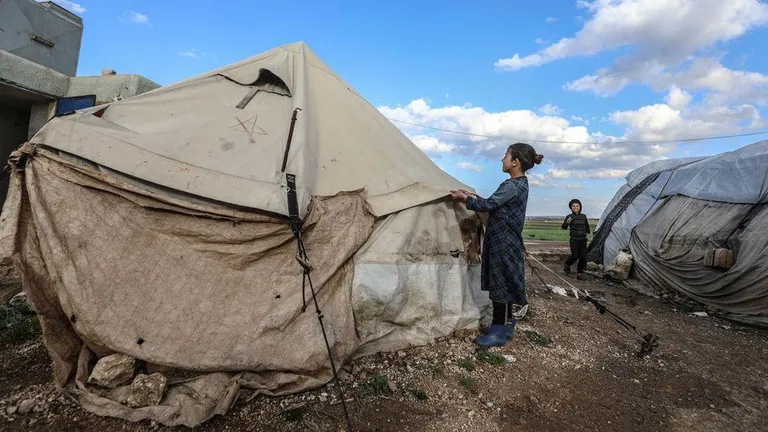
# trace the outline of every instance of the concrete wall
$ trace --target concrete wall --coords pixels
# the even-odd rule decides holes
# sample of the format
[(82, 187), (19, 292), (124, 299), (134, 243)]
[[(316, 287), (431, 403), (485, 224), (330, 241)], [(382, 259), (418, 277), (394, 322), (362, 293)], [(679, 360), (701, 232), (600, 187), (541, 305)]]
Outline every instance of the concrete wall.
[(0, 0), (0, 28), (4, 29), (0, 35), (0, 50), (4, 50), (43, 66), (54, 70), (68, 76), (76, 76), (83, 30), (82, 19), (52, 2), (45, 2), (39, 3), (33, 0)]
[[(0, 160), (4, 166), (11, 152), (17, 148), (27, 140), (27, 126), (29, 122), (30, 113), (28, 109), (17, 107), (13, 107), (0, 103)], [(7, 193), (9, 181), (9, 175), (0, 182), (0, 203), (4, 203)]]
[(28, 126), (28, 130), (27, 139), (31, 138), (36, 133), (52, 118), (55, 112), (56, 102), (49, 102), (47, 103), (40, 103), (34, 104), (31, 108)]
[(0, 50), (0, 80), (8, 82), (16, 86), (32, 92), (44, 95), (52, 98), (56, 98), (65, 96), (69, 88), (69, 77), (61, 73), (6, 51)]
[(124, 99), (141, 94), (160, 87), (159, 85), (139, 75), (120, 74), (118, 75), (92, 76), (86, 77), (76, 77), (70, 79), (70, 85), (66, 97), (89, 95), (96, 95), (96, 103), (99, 104), (111, 102)]

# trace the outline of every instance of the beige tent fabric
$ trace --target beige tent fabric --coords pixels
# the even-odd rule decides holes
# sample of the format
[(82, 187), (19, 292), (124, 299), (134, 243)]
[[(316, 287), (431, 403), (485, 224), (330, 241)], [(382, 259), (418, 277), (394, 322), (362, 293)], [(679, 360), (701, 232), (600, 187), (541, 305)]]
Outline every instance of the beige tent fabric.
[[(670, 198), (644, 220), (633, 230), (630, 246), (634, 259), (635, 273), (639, 279), (653, 286), (673, 288), (704, 304), (718, 308), (728, 313), (735, 320), (768, 328), (768, 268), (765, 259), (768, 242), (765, 227), (768, 222), (768, 211), (762, 206), (701, 200), (684, 196), (676, 196)], [(731, 249), (735, 252), (735, 265), (728, 270), (706, 267), (703, 263), (707, 250), (724, 247)]]
[[(450, 188), (468, 188), (441, 170), (386, 118), (327, 67), (302, 43), (288, 45), (207, 74), (122, 101), (53, 119), (15, 155), (34, 154), (22, 171), (14, 171), (0, 226), (0, 257), (11, 257), (21, 273), (25, 293), (40, 315), (46, 345), (54, 361), (55, 380), (75, 394), (88, 411), (135, 421), (149, 418), (167, 425), (194, 426), (229, 409), (243, 387), (276, 396), (322, 386), (331, 378), (326, 346), (307, 290), (308, 309), (302, 314), (302, 269), (295, 259), (296, 243), (287, 220), (286, 173), (297, 175), (297, 194), (315, 286), (337, 366), (358, 355), (420, 344), (458, 329), (476, 327), (489, 302), (479, 288), (478, 217), (446, 199)], [(128, 387), (106, 390), (86, 384), (96, 358), (117, 352), (138, 358), (148, 371), (159, 370), (169, 378), (170, 387), (160, 405), (133, 409), (122, 403)], [(285, 171), (281, 171), (292, 114), (300, 107)]]
[[(331, 377), (327, 353), (308, 290), (308, 310), (302, 314), (301, 269), (294, 259), (296, 244), (286, 219), (158, 192), (157, 188), (107, 173), (92, 164), (28, 145), (21, 150), (33, 154), (23, 171), (14, 172), (0, 227), (0, 252), (12, 258), (22, 274), (24, 289), (40, 317), (45, 343), (54, 361), (54, 379), (77, 396), (84, 409), (133, 421), (151, 419), (166, 425), (196, 426), (214, 415), (227, 413), (243, 387), (271, 395), (288, 394), (324, 385)], [(459, 329), (475, 328), (490, 304), (479, 288), (479, 217), (450, 201), (438, 201), (406, 210), (376, 221), (361, 191), (315, 199), (307, 219), (305, 240), (314, 270), (312, 274), (337, 367), (357, 356), (421, 344)], [(160, 405), (133, 409), (123, 403), (130, 386), (108, 390), (85, 384), (96, 359), (117, 351), (142, 360), (148, 372), (161, 371), (172, 383)]]
[[(69, 116), (53, 118), (30, 142), (62, 150), (129, 176), (182, 192), (222, 202), (284, 215), (288, 214), (284, 175), (281, 170), (293, 109), (300, 108), (285, 171), (297, 175), (297, 189), (301, 217), (305, 216), (312, 196), (332, 196), (339, 192), (365, 189), (368, 202), (376, 216), (382, 216), (447, 196), (449, 188), (468, 188), (440, 169), (381, 113), (353, 90), (302, 42), (275, 49), (250, 59), (178, 84), (157, 89), (130, 99), (92, 108)], [(259, 90), (243, 110), (236, 107), (251, 90)]]
[(463, 205), (450, 201), (441, 201), (408, 209), (389, 216), (378, 222), (371, 238), (355, 255), (355, 271), (352, 294), (358, 333), (362, 344), (357, 355), (361, 356), (380, 351), (399, 349), (406, 346), (426, 344), (438, 337), (446, 336), (456, 329), (476, 328), (481, 319), (490, 315), (491, 305), (488, 295), (480, 290), (480, 248), (478, 233), (481, 223), (476, 214), (468, 211)]
[[(22, 270), (25, 292), (40, 315), (47, 346), (55, 362), (55, 374), (58, 384), (71, 383), (76, 369), (81, 369), (81, 385), (87, 376), (89, 352), (101, 356), (117, 351), (165, 367), (202, 372), (250, 371), (245, 377), (228, 374), (201, 378), (200, 385), (215, 403), (242, 384), (278, 395), (324, 384), (331, 377), (327, 354), (313, 307), (302, 313), (302, 271), (294, 259), (296, 245), (286, 221), (262, 216), (258, 221), (223, 216), (155, 201), (124, 184), (121, 190), (99, 179), (103, 176), (41, 151), (28, 162), (23, 175), (13, 174), (12, 199), (2, 214), (19, 222), (17, 230), (12, 255)], [(359, 348), (350, 296), (353, 266), (352, 255), (369, 237), (375, 221), (361, 194), (353, 193), (317, 200), (310, 216), (305, 240), (314, 268), (313, 278), (337, 363), (341, 364)], [(143, 414), (167, 424), (198, 424), (201, 418), (228, 408), (228, 403), (214, 410), (208, 405), (195, 408), (176, 400), (172, 391), (161, 408), (145, 409)], [(105, 406), (103, 413), (121, 412), (120, 417), (135, 418), (128, 408), (119, 408), (90, 392), (83, 398), (85, 407)], [(169, 404), (178, 408), (170, 418), (166, 416)], [(6, 238), (13, 224), (3, 223)], [(195, 414), (179, 414), (179, 410), (194, 410)]]

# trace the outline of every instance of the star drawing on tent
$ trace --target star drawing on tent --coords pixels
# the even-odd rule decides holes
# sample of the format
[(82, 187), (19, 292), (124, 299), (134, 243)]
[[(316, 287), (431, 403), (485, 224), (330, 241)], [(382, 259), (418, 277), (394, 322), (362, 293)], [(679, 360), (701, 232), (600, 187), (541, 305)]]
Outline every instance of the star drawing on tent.
[[(247, 134), (251, 143), (255, 143), (253, 136), (254, 134), (263, 135), (267, 135), (267, 132), (256, 124), (258, 119), (258, 115), (244, 121), (241, 120), (237, 117), (234, 118), (238, 121), (238, 124), (229, 128), (232, 129), (239, 129)], [(250, 122), (250, 127), (248, 126)]]

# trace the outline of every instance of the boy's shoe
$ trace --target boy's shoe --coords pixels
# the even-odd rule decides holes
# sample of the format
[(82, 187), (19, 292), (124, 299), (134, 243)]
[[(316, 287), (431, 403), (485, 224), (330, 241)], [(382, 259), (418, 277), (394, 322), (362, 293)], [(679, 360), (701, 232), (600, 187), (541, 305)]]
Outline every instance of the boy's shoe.
[(488, 334), (478, 337), (475, 341), (476, 344), (484, 348), (503, 346), (507, 341), (507, 337), (506, 335), (509, 329), (506, 325), (492, 325), (489, 330)]
[(571, 274), (571, 269), (569, 265), (565, 264), (563, 270), (565, 274)]

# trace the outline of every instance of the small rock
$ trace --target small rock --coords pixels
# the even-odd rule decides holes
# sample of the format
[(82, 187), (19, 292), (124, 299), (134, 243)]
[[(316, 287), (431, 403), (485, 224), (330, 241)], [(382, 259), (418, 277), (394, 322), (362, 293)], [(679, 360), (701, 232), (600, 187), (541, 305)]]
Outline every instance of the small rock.
[(503, 356), (507, 362), (512, 363), (516, 362), (516, 358), (514, 356), (510, 355), (503, 355)]
[(704, 311), (700, 312), (693, 312), (692, 315), (699, 317), (708, 317), (708, 316), (707, 312), (703, 312)]
[(387, 382), (390, 392), (394, 393), (397, 391), (397, 387), (396, 386), (392, 381), (389, 381)]
[(140, 374), (136, 377), (131, 385), (131, 392), (127, 400), (127, 404), (132, 407), (142, 407), (154, 405), (158, 405), (165, 393), (167, 384), (167, 380), (165, 376), (159, 373), (155, 373), (151, 375)]
[(492, 408), (494, 404), (492, 403), (494, 402), (487, 402), (486, 405), (488, 408)]
[(129, 356), (122, 354), (114, 354), (100, 359), (97, 363), (88, 379), (88, 383), (108, 388), (115, 388), (130, 381), (133, 377), (136, 365), (136, 360)]
[(18, 410), (18, 406), (13, 405), (15, 406), (10, 406), (6, 408), (6, 413), (10, 416), (15, 415)]
[(474, 416), (475, 412), (476, 411), (472, 410), (470, 412), (469, 410), (468, 416), (470, 417)]
[(36, 403), (34, 400), (29, 399), (25, 399), (19, 404), (18, 408), (18, 412), (21, 414), (26, 414), (28, 413), (35, 407)]
[(414, 370), (410, 365), (406, 365), (406, 369), (409, 373), (413, 373), (414, 371)]
[(403, 358), (406, 357), (406, 353), (403, 351), (398, 351), (397, 354), (399, 358)]
[(639, 384), (640, 384), (640, 381), (636, 379), (633, 379), (633, 382)]

